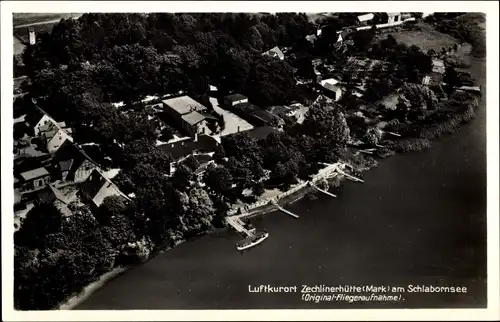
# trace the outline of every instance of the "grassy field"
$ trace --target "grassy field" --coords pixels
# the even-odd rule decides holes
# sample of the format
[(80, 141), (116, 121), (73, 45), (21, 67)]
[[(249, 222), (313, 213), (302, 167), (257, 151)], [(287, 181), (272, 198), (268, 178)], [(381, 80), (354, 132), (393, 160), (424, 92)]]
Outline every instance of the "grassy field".
[(14, 30), (13, 28), (14, 40), (14, 54), (18, 55), (22, 53), (25, 47), (25, 43), (29, 41), (28, 27), (24, 25), (33, 24), (33, 25), (29, 27), (33, 27), (37, 35), (46, 32), (50, 32), (53, 27), (60, 19), (79, 16), (82, 14), (68, 13), (13, 13), (13, 22)]
[(379, 35), (378, 39), (386, 38), (389, 33), (396, 39), (397, 42), (405, 43), (408, 46), (415, 45), (421, 48), (426, 53), (429, 49), (433, 49), (439, 53), (442, 47), (448, 48), (458, 42), (455, 38), (447, 34), (442, 33), (436, 30), (431, 26), (425, 23), (419, 23), (415, 25), (422, 30), (407, 30), (400, 28), (397, 30), (388, 30), (384, 31)]
[(76, 14), (70, 13), (13, 13), (13, 26), (15, 26), (27, 24), (44, 22), (45, 21), (58, 20), (62, 18), (68, 18)]

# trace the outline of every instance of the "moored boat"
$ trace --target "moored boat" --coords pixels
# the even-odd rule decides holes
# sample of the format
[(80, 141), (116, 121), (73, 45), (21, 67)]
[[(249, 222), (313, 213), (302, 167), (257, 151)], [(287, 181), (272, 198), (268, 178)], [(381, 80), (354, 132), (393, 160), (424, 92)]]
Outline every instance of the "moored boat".
[(269, 234), (268, 232), (260, 232), (252, 236), (241, 241), (236, 244), (236, 249), (241, 251), (252, 247), (257, 245), (261, 243), (266, 239), (268, 238)]

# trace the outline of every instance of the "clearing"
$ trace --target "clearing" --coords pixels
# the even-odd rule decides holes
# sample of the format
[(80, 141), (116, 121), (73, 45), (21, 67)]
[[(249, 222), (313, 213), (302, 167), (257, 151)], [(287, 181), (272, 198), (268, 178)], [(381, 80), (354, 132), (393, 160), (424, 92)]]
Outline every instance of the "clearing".
[(421, 29), (419, 30), (407, 30), (399, 28), (399, 30), (389, 30), (383, 31), (377, 38), (380, 40), (385, 39), (389, 33), (395, 38), (397, 42), (405, 43), (408, 46), (416, 45), (421, 48), (423, 52), (427, 52), (429, 49), (433, 49), (437, 52), (440, 52), (442, 47), (446, 48), (451, 47), (458, 42), (455, 38), (447, 34), (442, 33), (434, 29), (431, 25), (424, 23), (419, 23), (414, 26)]
[(57, 20), (58, 21), (62, 18), (68, 18), (72, 17), (81, 16), (81, 13), (13, 13), (13, 25), (15, 28), (18, 27), (28, 26), (28, 25), (41, 23), (49, 21)]

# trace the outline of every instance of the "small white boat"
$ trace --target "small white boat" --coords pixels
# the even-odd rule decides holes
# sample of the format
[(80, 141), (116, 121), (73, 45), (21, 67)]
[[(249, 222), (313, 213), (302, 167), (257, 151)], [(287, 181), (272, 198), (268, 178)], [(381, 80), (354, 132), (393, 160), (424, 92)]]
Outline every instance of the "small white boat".
[(266, 239), (268, 238), (269, 234), (268, 232), (263, 232), (256, 234), (256, 235), (239, 242), (236, 245), (236, 249), (240, 251), (243, 250), (250, 248), (257, 245), (261, 243)]

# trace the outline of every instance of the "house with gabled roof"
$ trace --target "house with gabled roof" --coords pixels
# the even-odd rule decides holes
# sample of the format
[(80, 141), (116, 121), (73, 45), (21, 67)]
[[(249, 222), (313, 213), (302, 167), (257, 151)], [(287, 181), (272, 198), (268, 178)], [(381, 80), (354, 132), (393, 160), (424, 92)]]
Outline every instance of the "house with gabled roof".
[(66, 128), (66, 124), (63, 122), (57, 122), (44, 111), (38, 107), (35, 106), (28, 114), (25, 119), (27, 125), (32, 131), (34, 135), (42, 139), (43, 147), (50, 153), (54, 153), (67, 141), (73, 142), (73, 139), (70, 135), (72, 131), (70, 128)]
[(228, 95), (224, 97), (223, 101), (224, 107), (229, 108), (231, 108), (238, 104), (247, 103), (249, 102), (248, 97), (238, 93), (233, 94), (229, 95)]
[(339, 81), (333, 78), (331, 78), (322, 80), (319, 83), (323, 89), (325, 94), (330, 97), (336, 101), (340, 100), (343, 94), (343, 87), (341, 86)]
[(309, 34), (311, 35), (306, 35), (305, 38), (306, 40), (312, 44), (313, 44), (317, 41), (318, 37), (316, 34)]
[(94, 169), (98, 168), (97, 164), (87, 155), (85, 151), (74, 144), (68, 144), (56, 152), (53, 162), (53, 177), (58, 180), (66, 181), (70, 182), (71, 181), (76, 183), (85, 181)]
[(285, 56), (282, 50), (277, 46), (276, 46), (263, 53), (262, 55), (266, 55), (271, 57), (281, 59), (279, 60), (284, 60)]
[(50, 174), (45, 167), (40, 167), (20, 173), (21, 182), (21, 186), (20, 191), (24, 192), (29, 191), (41, 189), (50, 183)]
[(130, 202), (130, 198), (120, 191), (118, 187), (113, 183), (98, 169), (94, 169), (88, 178), (83, 184), (79, 192), (83, 199), (88, 201), (93, 207), (100, 207), (106, 198), (112, 196), (117, 196), (126, 200)]
[(194, 138), (189, 137), (184, 139), (173, 142), (168, 142), (165, 144), (158, 145), (164, 152), (168, 154), (172, 157), (175, 162), (193, 153), (207, 153), (214, 152), (216, 147), (219, 143), (216, 139), (211, 136), (205, 135), (195, 135)]

